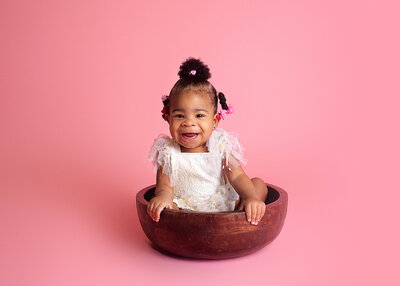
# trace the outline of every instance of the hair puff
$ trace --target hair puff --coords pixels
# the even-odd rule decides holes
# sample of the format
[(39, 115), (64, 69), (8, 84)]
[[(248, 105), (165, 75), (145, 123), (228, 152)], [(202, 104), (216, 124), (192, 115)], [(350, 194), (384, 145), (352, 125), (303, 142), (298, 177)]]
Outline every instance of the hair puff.
[(183, 62), (180, 67), (179, 70), (178, 74), (181, 79), (191, 80), (196, 81), (204, 81), (208, 80), (211, 76), (209, 67), (205, 64), (199, 59), (191, 58), (189, 58)]

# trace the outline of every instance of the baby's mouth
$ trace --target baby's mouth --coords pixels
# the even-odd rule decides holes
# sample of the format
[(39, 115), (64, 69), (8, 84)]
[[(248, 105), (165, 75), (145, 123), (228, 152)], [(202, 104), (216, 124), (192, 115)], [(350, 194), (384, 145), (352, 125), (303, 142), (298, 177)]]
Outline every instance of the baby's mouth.
[(181, 136), (182, 140), (188, 142), (193, 140), (199, 135), (196, 133), (182, 133)]

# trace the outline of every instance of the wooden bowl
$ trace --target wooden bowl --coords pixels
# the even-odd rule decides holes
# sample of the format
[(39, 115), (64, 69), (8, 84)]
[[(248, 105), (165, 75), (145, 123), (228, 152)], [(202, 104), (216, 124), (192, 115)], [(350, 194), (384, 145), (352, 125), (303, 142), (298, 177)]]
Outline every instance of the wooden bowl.
[(246, 220), (245, 211), (211, 212), (197, 212), (186, 210), (180, 210), (164, 209), (161, 214), (159, 222), (154, 222), (147, 213), (147, 206), (154, 193), (155, 185), (144, 188), (136, 195), (136, 202), (138, 215), (142, 228), (148, 239), (161, 249), (173, 254), (186, 257), (205, 259), (223, 259), (243, 256), (254, 252), (262, 248), (274, 240), (280, 232), (283, 226), (287, 212), (288, 196), (285, 190), (267, 183), (268, 190), (266, 213), (256, 226), (251, 224)]

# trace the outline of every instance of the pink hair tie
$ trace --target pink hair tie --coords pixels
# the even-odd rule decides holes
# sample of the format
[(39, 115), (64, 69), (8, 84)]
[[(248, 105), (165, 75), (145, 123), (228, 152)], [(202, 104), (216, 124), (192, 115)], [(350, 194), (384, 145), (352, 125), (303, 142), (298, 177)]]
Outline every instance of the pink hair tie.
[[(167, 114), (167, 112), (169, 107), (168, 105), (170, 104), (168, 104), (164, 106), (162, 110), (161, 109), (162, 116), (164, 119), (165, 121), (166, 119), (165, 115)], [(165, 101), (169, 99), (169, 96), (167, 95), (162, 95), (161, 100), (162, 98), (162, 100), (165, 105)]]
[(220, 121), (221, 119), (225, 120), (228, 116), (229, 114), (233, 114), (234, 113), (234, 109), (232, 105), (230, 103), (227, 110), (222, 110), (218, 113), (217, 117)]

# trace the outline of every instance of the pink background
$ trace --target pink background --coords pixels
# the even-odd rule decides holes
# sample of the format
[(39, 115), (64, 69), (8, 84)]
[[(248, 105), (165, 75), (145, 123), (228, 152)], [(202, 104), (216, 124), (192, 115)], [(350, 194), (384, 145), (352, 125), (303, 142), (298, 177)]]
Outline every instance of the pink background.
[[(398, 285), (399, 237), (399, 102), (399, 5), (394, 1), (148, 1), (52, 1), (2, 0), (0, 4), (0, 271), (0, 285), (253, 285)], [(283, 231), (273, 243), (253, 255), (224, 261), (201, 261), (169, 257), (153, 249), (142, 231), (136, 214), (135, 195), (139, 190), (155, 182), (152, 166), (145, 160), (152, 142), (159, 132), (169, 132), (161, 117), (161, 95), (168, 92), (176, 80), (179, 64), (189, 56), (199, 57), (210, 66), (214, 87), (224, 92), (237, 111), (221, 127), (239, 133), (250, 163), (244, 168), (250, 177), (258, 176), (285, 189), (289, 195), (289, 208)]]

